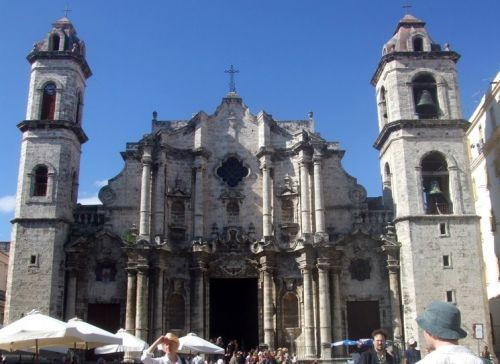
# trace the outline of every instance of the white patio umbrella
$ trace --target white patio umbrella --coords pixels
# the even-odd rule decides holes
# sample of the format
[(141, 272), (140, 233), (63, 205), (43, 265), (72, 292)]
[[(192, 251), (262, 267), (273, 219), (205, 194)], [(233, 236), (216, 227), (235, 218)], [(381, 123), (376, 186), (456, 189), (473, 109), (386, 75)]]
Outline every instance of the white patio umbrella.
[(185, 336), (179, 338), (179, 351), (188, 350), (195, 352), (214, 354), (224, 354), (224, 349), (208, 341), (201, 338), (194, 333), (190, 333)]
[(114, 344), (98, 347), (94, 349), (95, 354), (106, 354), (124, 352), (140, 352), (148, 348), (149, 346), (146, 342), (139, 338), (127, 332), (123, 329), (120, 329), (114, 336), (122, 339), (122, 344)]
[(0, 329), (0, 349), (8, 351), (13, 351), (21, 349), (33, 348), (37, 351), (39, 348), (48, 347), (72, 347), (75, 342), (82, 342), (81, 334), (75, 329), (69, 327), (67, 323), (42, 314), (36, 311), (32, 311), (22, 318)]
[(112, 333), (95, 326), (75, 317), (75, 318), (68, 320), (67, 324), (71, 330), (75, 330), (78, 332), (78, 336), (81, 340), (73, 344), (72, 348), (79, 349), (89, 349), (97, 347), (104, 345), (113, 344), (122, 344), (122, 339), (116, 336)]

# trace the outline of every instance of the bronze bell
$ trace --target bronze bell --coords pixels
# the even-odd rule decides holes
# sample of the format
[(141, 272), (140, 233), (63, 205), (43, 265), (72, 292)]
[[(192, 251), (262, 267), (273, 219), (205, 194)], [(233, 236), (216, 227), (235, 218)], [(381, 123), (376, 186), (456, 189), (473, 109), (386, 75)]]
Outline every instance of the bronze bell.
[(432, 115), (436, 113), (436, 104), (435, 104), (432, 96), (429, 90), (422, 90), (419, 95), (418, 100), (416, 107), (416, 109), (419, 114), (426, 115)]
[(440, 189), (439, 182), (436, 180), (432, 180), (431, 183), (429, 190), (429, 194), (432, 195), (442, 194), (442, 192)]

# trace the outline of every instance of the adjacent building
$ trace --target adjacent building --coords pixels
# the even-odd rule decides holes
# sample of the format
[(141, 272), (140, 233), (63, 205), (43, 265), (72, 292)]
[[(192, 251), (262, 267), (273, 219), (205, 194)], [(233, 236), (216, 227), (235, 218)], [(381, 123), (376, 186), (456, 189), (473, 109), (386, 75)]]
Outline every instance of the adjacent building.
[(481, 217), (480, 226), (486, 281), (486, 288), (491, 315), (494, 346), (496, 352), (500, 352), (500, 275), (499, 268), (500, 246), (499, 223), (500, 207), (500, 74), (499, 72), (490, 84), (488, 89), (470, 119), (470, 126), (467, 132), (467, 143), (469, 147), (471, 176), (472, 180), (476, 213)]

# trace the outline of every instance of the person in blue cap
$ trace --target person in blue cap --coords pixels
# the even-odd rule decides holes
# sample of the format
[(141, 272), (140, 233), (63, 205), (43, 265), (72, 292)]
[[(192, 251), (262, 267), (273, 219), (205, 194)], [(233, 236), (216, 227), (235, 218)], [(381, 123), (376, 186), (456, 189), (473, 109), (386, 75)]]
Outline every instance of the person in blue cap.
[(418, 324), (424, 331), (424, 336), (429, 354), (417, 363), (424, 364), (438, 364), (442, 363), (451, 364), (457, 363), (464, 364), (483, 364), (482, 360), (465, 347), (458, 344), (458, 340), (466, 337), (467, 333), (461, 328), (461, 315), (459, 309), (454, 305), (450, 303), (439, 301), (434, 301), (428, 305), (422, 314), (418, 316), (416, 320)]

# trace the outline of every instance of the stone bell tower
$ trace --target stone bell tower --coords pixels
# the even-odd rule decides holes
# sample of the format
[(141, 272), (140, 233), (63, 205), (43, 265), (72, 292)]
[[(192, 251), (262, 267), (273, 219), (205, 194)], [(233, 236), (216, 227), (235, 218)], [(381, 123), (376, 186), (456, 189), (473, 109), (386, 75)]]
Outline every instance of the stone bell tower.
[(474, 324), (483, 324), (485, 344), (490, 342), (490, 325), (482, 271), (478, 217), (475, 213), (464, 133), (469, 123), (462, 117), (455, 64), (460, 56), (446, 45), (442, 48), (433, 42), (426, 30), (424, 22), (408, 14), (398, 24), (393, 36), (383, 47), (383, 54), (371, 82), (376, 89), (378, 108), (379, 134), (375, 144), (380, 153), (380, 166), (382, 174), (385, 205), (394, 209), (394, 222), (400, 249), (400, 271), (403, 311), (403, 332), (399, 334), (402, 339), (415, 339), (424, 342), (415, 320), (416, 316), (433, 300), (449, 301), (456, 304), (462, 312), (463, 328), (470, 333), (465, 341), (470, 348), (477, 349), (477, 341), (473, 339)]
[(37, 309), (46, 314), (58, 317), (63, 317), (64, 271), (64, 245), (67, 239), (73, 219), (73, 212), (76, 205), (81, 146), (88, 139), (81, 126), (85, 80), (92, 75), (85, 58), (85, 47), (68, 18), (64, 17), (56, 21), (45, 39), (35, 44), (27, 59), (31, 65), (31, 72), (26, 119), (17, 125), (22, 133), (21, 154), (17, 189), (15, 217), (12, 222), (11, 248), (8, 277), (5, 315), (7, 322), (14, 321), (30, 310)]

